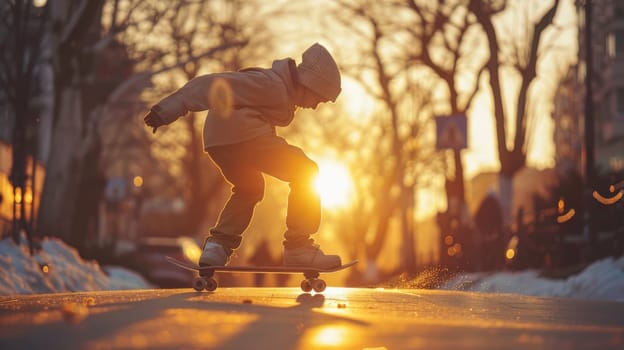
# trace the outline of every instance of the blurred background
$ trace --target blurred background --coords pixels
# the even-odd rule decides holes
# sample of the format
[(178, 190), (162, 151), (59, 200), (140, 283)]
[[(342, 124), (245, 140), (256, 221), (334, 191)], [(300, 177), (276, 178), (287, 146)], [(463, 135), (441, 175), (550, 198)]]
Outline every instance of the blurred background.
[[(230, 190), (202, 149), (201, 130), (205, 113), (191, 113), (153, 135), (141, 119), (153, 104), (198, 75), (253, 66), (270, 67), (272, 60), (290, 56), (300, 63), (302, 52), (316, 41), (329, 48), (343, 73), (343, 91), (336, 103), (324, 104), (314, 111), (299, 110), (292, 124), (277, 133), (301, 148), (319, 164), (321, 173), (315, 185), (323, 200), (323, 221), (316, 239), (327, 252), (341, 254), (343, 261), (361, 260), (342, 282), (346, 285), (367, 285), (433, 270), (438, 277), (455, 272), (537, 268), (564, 275), (600, 258), (623, 254), (624, 226), (624, 5), (621, 1), (385, 0), (262, 1), (256, 0), (9, 0), (1, 2), (0, 46), (0, 234), (15, 239), (25, 233), (32, 254), (43, 237), (59, 237), (86, 258), (135, 268), (159, 286), (188, 286), (188, 276), (163, 262), (165, 254), (194, 261)], [(266, 193), (231, 264), (279, 265), (289, 185), (267, 177)], [(256, 284), (284, 285), (288, 281), (274, 276), (253, 279)], [(237, 284), (236, 276), (220, 284)]]

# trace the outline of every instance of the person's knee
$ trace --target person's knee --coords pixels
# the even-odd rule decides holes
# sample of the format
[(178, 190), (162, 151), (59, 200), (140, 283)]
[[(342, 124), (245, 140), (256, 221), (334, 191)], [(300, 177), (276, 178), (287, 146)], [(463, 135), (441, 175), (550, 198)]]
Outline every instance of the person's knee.
[(316, 162), (312, 160), (308, 160), (302, 167), (301, 172), (302, 176), (301, 176), (304, 181), (311, 181), (318, 176), (319, 172), (319, 167)]
[(233, 188), (233, 191), (238, 197), (246, 199), (244, 200), (254, 204), (259, 202), (263, 199), (264, 195), (264, 182), (258, 182), (256, 183), (248, 183), (241, 186), (237, 186)]
[(264, 197), (264, 180), (261, 176), (257, 181), (247, 181), (243, 183), (238, 184), (232, 188), (232, 193), (237, 197), (253, 204), (260, 202)]
[(308, 159), (305, 163), (299, 164), (296, 175), (290, 183), (291, 187), (304, 188), (308, 188), (312, 189), (314, 181), (317, 177), (319, 173), (319, 168), (316, 162)]

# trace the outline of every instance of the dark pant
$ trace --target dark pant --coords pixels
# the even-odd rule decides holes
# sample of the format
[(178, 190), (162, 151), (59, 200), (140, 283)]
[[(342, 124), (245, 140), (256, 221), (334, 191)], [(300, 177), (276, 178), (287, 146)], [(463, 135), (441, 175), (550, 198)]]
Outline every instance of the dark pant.
[(231, 195), (220, 214), (216, 225), (211, 230), (207, 240), (221, 244), (225, 247), (228, 255), (240, 245), (243, 233), (249, 224), (256, 204), (262, 200), (264, 193), (264, 184), (263, 173), (267, 174), (289, 183), (290, 189), (286, 221), (287, 230), (284, 235), (284, 247), (295, 248), (307, 245), (314, 241), (309, 236), (317, 231), (320, 223), (320, 199), (313, 189), (312, 182), (318, 171), (318, 165), (306, 156), (300, 148), (290, 145), (282, 138), (275, 135), (269, 135), (230, 145), (211, 147), (207, 150), (210, 156), (228, 182), (233, 186)]

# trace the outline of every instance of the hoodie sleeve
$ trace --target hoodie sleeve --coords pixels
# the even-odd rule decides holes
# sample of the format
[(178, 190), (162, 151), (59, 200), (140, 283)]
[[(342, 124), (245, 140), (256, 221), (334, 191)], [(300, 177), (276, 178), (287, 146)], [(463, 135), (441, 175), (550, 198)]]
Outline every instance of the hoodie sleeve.
[(200, 76), (191, 80), (178, 90), (157, 103), (152, 109), (168, 124), (189, 112), (208, 110), (221, 114), (226, 114), (237, 108), (248, 107), (260, 110), (283, 105), (286, 99), (285, 89), (281, 83), (273, 79), (260, 69), (256, 70), (252, 69), (240, 72), (233, 72), (217, 73)]

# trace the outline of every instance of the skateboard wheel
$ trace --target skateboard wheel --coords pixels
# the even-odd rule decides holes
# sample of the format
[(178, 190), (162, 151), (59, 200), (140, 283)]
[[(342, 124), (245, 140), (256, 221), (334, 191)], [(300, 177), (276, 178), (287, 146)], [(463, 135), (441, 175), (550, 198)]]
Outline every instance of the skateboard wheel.
[(206, 280), (206, 284), (205, 289), (208, 291), (213, 291), (217, 289), (218, 285), (217, 281), (213, 278), (210, 278)]
[(207, 285), (207, 283), (205, 279), (201, 277), (196, 277), (193, 281), (193, 288), (197, 291), (202, 291)]
[(312, 286), (315, 292), (323, 292), (326, 288), (326, 284), (324, 280), (320, 279), (317, 279), (313, 281)]
[(312, 283), (307, 279), (306, 279), (302, 281), (300, 286), (303, 291), (307, 293), (311, 291), (312, 291), (313, 287), (312, 288)]

